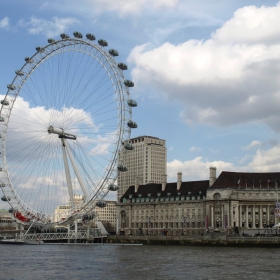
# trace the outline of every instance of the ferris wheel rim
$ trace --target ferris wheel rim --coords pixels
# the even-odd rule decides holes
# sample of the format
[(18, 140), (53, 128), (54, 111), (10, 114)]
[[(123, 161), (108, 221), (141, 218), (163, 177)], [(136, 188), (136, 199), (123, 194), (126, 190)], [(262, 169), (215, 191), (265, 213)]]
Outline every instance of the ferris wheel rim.
[(110, 81), (116, 80), (114, 85), (116, 94), (121, 97), (119, 101), (121, 105), (121, 116), (119, 124), (119, 135), (114, 155), (111, 161), (109, 171), (104, 173), (104, 177), (106, 178), (106, 182), (104, 178), (103, 183), (95, 194), (91, 194), (88, 202), (83, 204), (80, 208), (84, 209), (93, 201), (99, 199), (97, 194), (103, 191), (103, 196), (104, 198), (109, 190), (104, 191), (104, 184), (111, 180), (112, 184), (116, 180), (116, 176), (112, 181), (109, 177), (112, 173), (113, 168), (116, 168), (117, 160), (117, 153), (124, 139), (129, 139), (130, 135), (130, 128), (125, 126), (125, 122), (131, 119), (131, 109), (125, 103), (129, 97), (129, 89), (123, 85), (124, 81), (124, 76), (122, 71), (118, 68), (115, 60), (102, 48), (90, 41), (79, 38), (68, 38), (53, 42), (47, 45), (27, 60), (19, 71), (23, 71), (30, 66), (30, 60), (34, 60), (44, 52), (49, 51), (49, 54), (41, 59), (30, 68), (28, 73), (27, 73), (22, 80), (20, 74), (17, 74), (13, 80), (12, 85), (19, 81), (18, 90), (8, 89), (4, 99), (5, 101), (10, 95), (12, 91), (14, 95), (12, 105), (9, 110), (10, 113), (5, 115), (5, 111), (3, 103), (0, 109), (0, 117), (6, 116), (7, 118), (1, 133), (2, 139), (2, 144), (4, 144), (3, 168), (6, 175), (6, 181), (8, 184), (4, 187), (1, 186), (3, 192), (8, 199), (10, 193), (13, 197), (13, 201), (8, 201), (14, 210), (18, 207), (30, 217), (36, 213), (36, 218), (41, 218), (40, 222), (49, 223), (48, 219), (43, 218), (42, 212), (39, 216), (35, 209), (33, 209), (24, 202), (18, 194), (16, 189), (15, 189), (11, 180), (7, 165), (6, 154), (6, 138), (8, 130), (9, 122), (16, 99), (20, 96), (21, 89), (32, 74), (39, 66), (52, 56), (55, 56), (58, 51), (70, 46), (78, 46), (76, 45), (91, 47), (98, 51), (105, 60), (104, 63), (108, 63), (107, 67), (111, 69), (113, 74), (109, 73), (102, 63), (102, 66), (110, 77)]

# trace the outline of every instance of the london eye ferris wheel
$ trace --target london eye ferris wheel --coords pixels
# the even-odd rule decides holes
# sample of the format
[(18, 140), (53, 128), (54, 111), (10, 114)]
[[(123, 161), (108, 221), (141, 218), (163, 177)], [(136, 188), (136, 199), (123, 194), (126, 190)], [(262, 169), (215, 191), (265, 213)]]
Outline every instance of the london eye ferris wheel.
[[(63, 224), (74, 220), (89, 212), (96, 207), (104, 207), (106, 204), (104, 200), (109, 191), (116, 191), (118, 187), (116, 181), (118, 173), (127, 170), (126, 166), (118, 162), (118, 154), (122, 146), (129, 151), (134, 148), (129, 142), (131, 129), (138, 126), (132, 119), (132, 108), (137, 106), (137, 102), (130, 98), (129, 88), (134, 86), (132, 81), (124, 79), (124, 70), (128, 70), (126, 64), (116, 62), (117, 51), (113, 49), (106, 50), (108, 43), (102, 39), (95, 43), (95, 36), (87, 33), (85, 39), (80, 32), (73, 32), (73, 39), (63, 33), (59, 40), (48, 39), (48, 44), (43, 47), (37, 47), (34, 55), (25, 58), (25, 63), (16, 73), (12, 83), (7, 85), (7, 94), (1, 98), (0, 117), (0, 185), (3, 192), (2, 201), (7, 201), (11, 207), (10, 211), (20, 223), (27, 224), (33, 222), (44, 224)], [(66, 208), (63, 220), (56, 216), (55, 209), (63, 204)]]

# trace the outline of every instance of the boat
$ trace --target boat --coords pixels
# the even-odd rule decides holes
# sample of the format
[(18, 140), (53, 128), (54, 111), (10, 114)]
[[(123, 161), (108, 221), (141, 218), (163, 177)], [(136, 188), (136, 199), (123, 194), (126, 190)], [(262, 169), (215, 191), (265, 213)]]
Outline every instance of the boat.
[(4, 238), (0, 240), (0, 244), (4, 244), (19, 245), (24, 245), (25, 243), (22, 239), (18, 238), (10, 238), (4, 237)]
[(23, 242), (27, 245), (43, 245), (44, 243), (44, 241), (40, 240), (26, 240)]

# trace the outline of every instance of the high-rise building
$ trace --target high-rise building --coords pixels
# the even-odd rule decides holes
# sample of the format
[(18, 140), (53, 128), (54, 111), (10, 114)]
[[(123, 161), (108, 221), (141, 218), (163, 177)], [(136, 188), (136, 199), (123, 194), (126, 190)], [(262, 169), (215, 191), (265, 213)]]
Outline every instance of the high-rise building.
[[(71, 203), (69, 198), (69, 204), (67, 205), (58, 205), (54, 212), (54, 222), (59, 222), (65, 219), (71, 208), (71, 206), (70, 208)], [(84, 197), (81, 195), (77, 195), (75, 193), (73, 198), (74, 200), (74, 205), (77, 206), (83, 201), (84, 201)]]
[(116, 201), (110, 201), (106, 200), (106, 207), (101, 208), (97, 207), (95, 209), (99, 222), (100, 220), (108, 233), (111, 233), (116, 232)]
[(118, 193), (118, 200), (121, 198), (128, 188), (132, 185), (144, 184), (153, 183), (161, 183), (166, 180), (167, 166), (167, 159), (165, 141), (156, 137), (148, 136), (140, 136), (135, 138), (130, 139), (129, 142), (133, 145), (134, 149), (132, 150), (126, 150), (124, 147), (125, 143), (123, 143), (123, 149), (120, 151), (118, 160), (119, 164), (123, 164), (127, 167), (127, 171), (123, 172), (119, 172), (118, 181), (119, 188)]
[[(98, 220), (102, 222), (102, 223), (105, 228), (109, 233), (116, 232), (116, 201), (112, 201), (106, 200), (106, 206), (101, 208), (99, 207), (95, 207), (94, 211)], [(70, 200), (68, 205), (60, 205), (55, 209), (54, 216), (54, 222), (60, 222), (64, 220), (69, 212), (71, 208), (70, 205)], [(74, 201), (75, 205), (78, 205), (84, 198), (83, 196), (79, 195), (74, 195)], [(93, 221), (94, 226), (96, 226), (96, 220)], [(0, 223), (1, 221), (1, 215), (0, 216)], [(0, 213), (1, 214), (1, 210)]]

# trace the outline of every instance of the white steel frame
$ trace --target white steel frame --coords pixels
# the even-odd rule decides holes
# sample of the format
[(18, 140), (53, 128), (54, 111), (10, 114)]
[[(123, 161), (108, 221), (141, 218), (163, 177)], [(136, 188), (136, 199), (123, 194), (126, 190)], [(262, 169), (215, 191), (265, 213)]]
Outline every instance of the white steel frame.
[(68, 189), (71, 202), (71, 208), (67, 214), (69, 221), (72, 221), (81, 215), (73, 214), (75, 208), (72, 189), (66, 152), (75, 171), (75, 172), (86, 199), (84, 204), (79, 209), (80, 213), (89, 211), (92, 207), (95, 201), (104, 199), (108, 192), (107, 185), (115, 183), (117, 176), (117, 157), (123, 142), (129, 140), (131, 130), (127, 125), (127, 121), (131, 119), (132, 109), (126, 104), (130, 96), (128, 87), (124, 85), (124, 76), (123, 71), (119, 69), (115, 60), (105, 49), (89, 40), (85, 40), (80, 38), (66, 38), (51, 43), (42, 48), (29, 58), (16, 75), (11, 84), (15, 86), (15, 89), (8, 89), (4, 99), (10, 104), (6, 105), (2, 104), (0, 110), (0, 116), (3, 120), (0, 124), (0, 181), (2, 190), (5, 196), (10, 199), (9, 203), (13, 209), (15, 209), (31, 219), (37, 218), (39, 223), (46, 224), (53, 223), (53, 217), (48, 213), (40, 213), (28, 205), (18, 194), (11, 180), (6, 158), (6, 138), (8, 130), (11, 113), (17, 98), (20, 94), (21, 89), (27, 80), (38, 67), (52, 57), (64, 52), (79, 52), (82, 54), (86, 54), (92, 57), (100, 63), (107, 73), (111, 80), (114, 88), (118, 105), (118, 117), (119, 121), (118, 140), (115, 145), (115, 152), (104, 174), (103, 182), (94, 193), (87, 193), (84, 187), (83, 179), (79, 172), (65, 138), (61, 139)]

